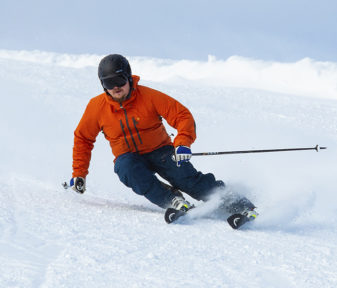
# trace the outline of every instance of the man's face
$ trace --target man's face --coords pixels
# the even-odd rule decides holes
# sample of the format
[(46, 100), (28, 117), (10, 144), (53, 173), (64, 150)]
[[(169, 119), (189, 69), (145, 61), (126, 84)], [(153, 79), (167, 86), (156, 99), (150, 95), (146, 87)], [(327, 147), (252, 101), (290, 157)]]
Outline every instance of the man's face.
[(118, 87), (117, 86), (112, 89), (107, 89), (107, 90), (111, 96), (115, 101), (120, 102), (120, 103), (124, 101), (128, 95), (130, 90), (130, 86), (129, 81), (126, 81), (126, 83), (124, 86)]

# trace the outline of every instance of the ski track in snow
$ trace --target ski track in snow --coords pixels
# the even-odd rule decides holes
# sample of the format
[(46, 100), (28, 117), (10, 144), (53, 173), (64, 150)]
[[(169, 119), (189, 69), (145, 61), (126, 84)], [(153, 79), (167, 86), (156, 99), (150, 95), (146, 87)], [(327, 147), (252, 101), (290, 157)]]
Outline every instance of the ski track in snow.
[[(50, 188), (47, 183), (41, 183), (27, 179), (16, 178), (12, 191), (6, 191), (15, 199), (9, 205), (14, 208), (16, 215), (7, 217), (10, 229), (1, 240), (2, 262), (1, 286), (6, 287), (177, 287), (183, 285), (189, 287), (243, 287), (249, 278), (250, 287), (314, 287), (318, 285), (331, 288), (337, 280), (334, 266), (336, 254), (335, 244), (331, 241), (336, 235), (328, 226), (315, 232), (302, 227), (304, 231), (269, 227), (255, 224), (242, 231), (234, 231), (222, 221), (206, 219), (190, 220), (186, 223), (166, 225), (159, 209), (138, 205), (129, 205), (88, 195), (84, 196), (69, 194), (69, 192)], [(23, 198), (20, 192), (25, 189), (26, 193)]]
[(335, 99), (310, 98), (254, 89), (198, 85), (193, 81), (141, 82), (172, 95), (190, 108), (196, 118), (198, 139), (192, 148), (194, 152), (324, 145), (329, 149), (321, 152), (275, 153), (270, 154), (197, 157), (191, 159), (198, 170), (213, 172), (227, 183), (229, 188), (246, 195), (257, 205), (260, 217), (241, 231), (234, 231), (225, 222), (218, 219), (199, 218), (203, 213), (207, 214), (215, 202), (206, 203), (195, 213), (180, 223), (168, 225), (164, 222), (163, 211), (125, 188), (113, 173), (113, 160), (108, 144), (102, 136), (98, 137), (88, 178), (88, 190), (83, 196), (62, 188), (60, 184), (71, 176), (72, 134), (89, 99), (100, 92), (96, 75), (96, 68), (59, 66), (47, 61), (26, 62), (21, 59), (0, 59), (2, 92), (0, 107), (1, 117), (0, 129), (5, 136), (1, 142), (2, 159), (0, 169), (0, 287), (247, 287), (337, 287), (336, 188), (336, 160), (337, 94)]

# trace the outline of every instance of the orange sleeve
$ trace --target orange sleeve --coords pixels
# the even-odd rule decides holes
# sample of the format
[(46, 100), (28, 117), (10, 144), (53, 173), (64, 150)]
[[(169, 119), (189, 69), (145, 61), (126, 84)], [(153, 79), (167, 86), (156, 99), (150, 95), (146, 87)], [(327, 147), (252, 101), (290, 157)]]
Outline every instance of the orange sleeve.
[(100, 131), (100, 127), (98, 119), (98, 113), (96, 112), (95, 105), (92, 100), (91, 100), (87, 106), (85, 111), (74, 133), (73, 159), (73, 177), (86, 177), (89, 172), (88, 171), (89, 166), (91, 158), (91, 152), (94, 146), (95, 141), (97, 136)]
[(161, 92), (151, 89), (152, 91), (151, 95), (153, 104), (159, 115), (164, 117), (168, 124), (176, 129), (178, 133), (175, 138), (173, 143), (175, 147), (182, 145), (190, 147), (196, 138), (196, 127), (194, 119), (190, 111), (183, 105), (173, 98)]

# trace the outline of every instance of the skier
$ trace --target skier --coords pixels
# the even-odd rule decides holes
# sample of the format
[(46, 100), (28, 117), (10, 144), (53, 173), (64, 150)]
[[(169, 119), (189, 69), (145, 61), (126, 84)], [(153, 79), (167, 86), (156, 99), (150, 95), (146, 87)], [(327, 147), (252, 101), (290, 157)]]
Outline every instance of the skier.
[[(194, 119), (189, 110), (176, 100), (161, 92), (138, 84), (140, 77), (131, 74), (131, 68), (127, 59), (121, 55), (113, 54), (105, 57), (100, 61), (98, 69), (98, 76), (105, 92), (91, 99), (74, 133), (73, 162), (73, 172), (70, 184), (77, 193), (84, 193), (91, 154), (97, 134), (101, 131), (109, 142), (115, 158), (114, 163), (114, 171), (118, 176), (121, 182), (138, 194), (143, 196), (153, 203), (163, 208), (171, 207), (178, 210), (186, 211), (191, 208), (191, 204), (185, 200), (180, 190), (186, 193), (195, 199), (207, 201), (216, 187), (225, 188), (223, 181), (215, 179), (214, 175), (210, 173), (204, 174), (196, 170), (189, 161), (191, 157), (191, 144), (196, 140), (196, 127)], [(162, 122), (163, 117), (168, 124), (177, 130), (177, 135), (173, 142), (167, 133)], [(157, 173), (172, 185), (165, 185), (154, 174)], [(251, 209), (255, 206), (247, 200)]]

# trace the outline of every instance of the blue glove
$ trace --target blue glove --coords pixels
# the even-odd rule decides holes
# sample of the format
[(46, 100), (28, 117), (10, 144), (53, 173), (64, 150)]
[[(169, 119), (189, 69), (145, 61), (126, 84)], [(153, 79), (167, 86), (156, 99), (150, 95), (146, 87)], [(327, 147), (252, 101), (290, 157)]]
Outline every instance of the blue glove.
[(85, 178), (81, 177), (75, 177), (70, 180), (70, 187), (76, 192), (82, 194), (85, 192), (86, 188), (86, 182)]
[(177, 165), (179, 168), (182, 162), (187, 162), (191, 159), (192, 155), (191, 149), (189, 147), (185, 146), (177, 146), (175, 149), (175, 160), (177, 163)]

